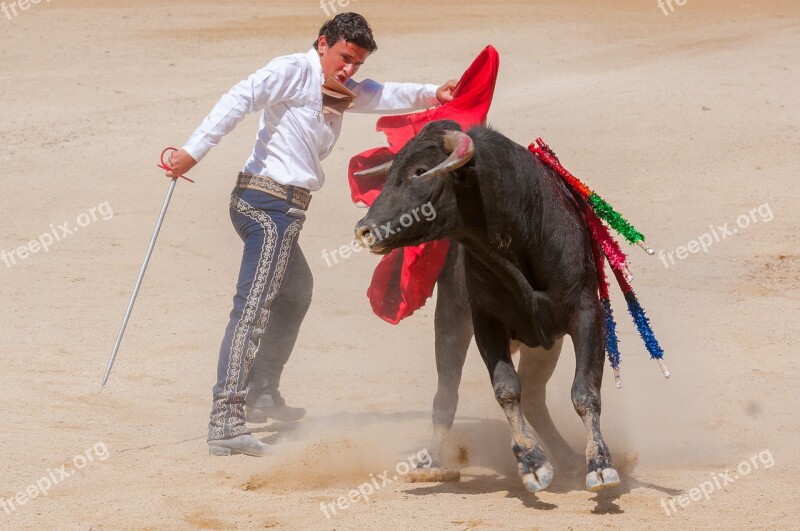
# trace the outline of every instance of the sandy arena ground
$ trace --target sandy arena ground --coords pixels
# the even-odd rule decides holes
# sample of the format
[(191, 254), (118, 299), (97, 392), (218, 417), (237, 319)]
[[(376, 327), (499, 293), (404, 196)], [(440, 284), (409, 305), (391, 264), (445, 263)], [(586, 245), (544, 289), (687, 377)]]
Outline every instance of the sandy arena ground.
[[(378, 258), (362, 252), (329, 268), (321, 253), (347, 243), (363, 211), (351, 206), (344, 168), (352, 155), (383, 142), (370, 115), (349, 115), (335, 152), (325, 161), (327, 185), (315, 196), (300, 240), (315, 275), (315, 298), (281, 388), (291, 403), (310, 409), (304, 422), (258, 427), (258, 435), (277, 445), (274, 458), (208, 457), (205, 434), (219, 347), (234, 287), (242, 247), (228, 220), (228, 194), (251, 145), (258, 118), (251, 115), (191, 173), (197, 184), (179, 183), (109, 384), (101, 393), (100, 381), (168, 182), (154, 165), (163, 146), (181, 144), (225, 90), (275, 56), (308, 49), (326, 15), (316, 2), (47, 0), (0, 18), (0, 210), (0, 250), (9, 262), (0, 263), (2, 431), (0, 446), (0, 528), (137, 529), (205, 528), (360, 529), (797, 528), (800, 427), (797, 339), (800, 293), (798, 146), (800, 139), (800, 6), (795, 0), (751, 1), (689, 0), (665, 15), (654, 0), (535, 2), (357, 0), (350, 5), (370, 20), (380, 48), (357, 76), (381, 80), (442, 82), (460, 74), (487, 43), (497, 47), (502, 63), (489, 122), (523, 145), (542, 135), (571, 170), (607, 198), (645, 233), (654, 248), (682, 259), (631, 253), (636, 288), (666, 352), (673, 377), (667, 382), (648, 358), (619, 298), (615, 298), (623, 351), (623, 390), (615, 390), (608, 370), (604, 384), (603, 432), (618, 463), (627, 462), (623, 486), (596, 496), (565, 477), (537, 496), (525, 491), (516, 474), (507, 428), (474, 344), (466, 365), (451, 457), (465, 460), (461, 483), (409, 483), (393, 479), (398, 463), (425, 447), (436, 380), (433, 353), (433, 303), (395, 328), (373, 316), (364, 293)], [(575, 358), (568, 343), (548, 395), (557, 423), (580, 450), (583, 430), (568, 398)], [(328, 517), (320, 508), (388, 470), (391, 482)], [(61, 240), (24, 258), (7, 254), (55, 229)], [(726, 224), (737, 231), (696, 253), (697, 240), (708, 240)], [(720, 484), (697, 502), (699, 487)], [(61, 238), (62, 224), (74, 232)]]

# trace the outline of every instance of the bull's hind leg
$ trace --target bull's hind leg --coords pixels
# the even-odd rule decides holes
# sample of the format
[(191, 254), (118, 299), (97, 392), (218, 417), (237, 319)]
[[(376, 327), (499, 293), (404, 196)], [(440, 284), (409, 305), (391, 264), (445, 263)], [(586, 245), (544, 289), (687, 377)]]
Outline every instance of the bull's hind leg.
[(571, 328), (571, 336), (575, 345), (576, 361), (576, 370), (572, 390), (572, 399), (576, 412), (580, 415), (586, 430), (587, 441), (586, 456), (587, 465), (586, 488), (591, 491), (597, 491), (605, 487), (615, 486), (620, 483), (619, 475), (613, 467), (610, 453), (603, 439), (600, 428), (601, 398), (601, 387), (604, 363), (603, 317), (596, 297), (583, 304), (583, 308), (577, 313)]
[(520, 381), (512, 362), (509, 350), (509, 336), (503, 324), (479, 310), (473, 312), (473, 323), (476, 342), (489, 371), (496, 398), (511, 425), (513, 442), (512, 448), (518, 462), (519, 475), (528, 490), (532, 492), (540, 491), (548, 487), (553, 477), (553, 469), (537, 440), (534, 431), (523, 415), (520, 403), (521, 393)]
[(557, 470), (561, 472), (565, 471), (576, 472), (582, 460), (580, 455), (573, 450), (560, 434), (554, 424), (546, 404), (546, 386), (556, 367), (560, 355), (563, 342), (562, 338), (557, 340), (552, 349), (546, 349), (542, 347), (533, 348), (522, 346), (520, 350), (520, 358), (518, 371), (522, 387), (521, 405), (526, 419), (530, 422), (549, 454), (553, 459)]

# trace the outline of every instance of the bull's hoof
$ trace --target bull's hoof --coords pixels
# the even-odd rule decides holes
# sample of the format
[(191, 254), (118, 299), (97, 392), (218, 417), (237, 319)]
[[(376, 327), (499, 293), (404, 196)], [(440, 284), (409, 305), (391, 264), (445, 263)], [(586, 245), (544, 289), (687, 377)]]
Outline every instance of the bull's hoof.
[(438, 467), (417, 467), (408, 473), (405, 477), (405, 481), (409, 483), (439, 483), (460, 482), (460, 471), (447, 469)]
[(531, 492), (538, 492), (547, 488), (550, 484), (553, 478), (553, 467), (547, 462), (532, 472), (521, 473), (523, 466), (520, 462), (520, 476), (527, 490)]
[(531, 492), (538, 492), (547, 488), (553, 479), (553, 468), (540, 446), (536, 445), (534, 448), (526, 449), (514, 444), (512, 449), (518, 461), (518, 472), (527, 490)]
[(586, 487), (588, 491), (595, 492), (600, 491), (601, 489), (618, 486), (620, 483), (620, 478), (618, 472), (613, 468), (606, 468), (601, 470), (589, 472), (586, 477)]

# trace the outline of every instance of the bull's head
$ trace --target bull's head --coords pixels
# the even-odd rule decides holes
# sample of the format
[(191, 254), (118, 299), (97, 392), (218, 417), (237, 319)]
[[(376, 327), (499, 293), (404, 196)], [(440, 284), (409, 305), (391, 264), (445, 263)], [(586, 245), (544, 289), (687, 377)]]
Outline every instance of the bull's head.
[(458, 171), (470, 163), (474, 153), (473, 140), (454, 121), (438, 121), (426, 125), (421, 132), (406, 144), (391, 163), (371, 170), (365, 170), (362, 175), (381, 171), (389, 173), (382, 191), (365, 216), (355, 226), (356, 238), (371, 251), (378, 254), (385, 254), (398, 247), (414, 245), (448, 236), (457, 228), (458, 213), (454, 188), (459, 185)]

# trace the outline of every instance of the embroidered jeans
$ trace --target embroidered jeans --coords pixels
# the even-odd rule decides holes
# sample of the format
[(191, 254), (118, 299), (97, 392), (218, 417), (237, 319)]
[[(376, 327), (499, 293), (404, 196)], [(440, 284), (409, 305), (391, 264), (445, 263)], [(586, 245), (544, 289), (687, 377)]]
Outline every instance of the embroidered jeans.
[(310, 269), (297, 242), (306, 214), (286, 201), (256, 190), (236, 188), (231, 196), (230, 213), (233, 224), (244, 244), (243, 254), (233, 307), (220, 349), (216, 383), (212, 389), (213, 401), (210, 417), (208, 440), (228, 439), (251, 432), (245, 425), (244, 402), (261, 406), (284, 403), (277, 390), (282, 370), (292, 351), (300, 325), (311, 301), (312, 281)]

